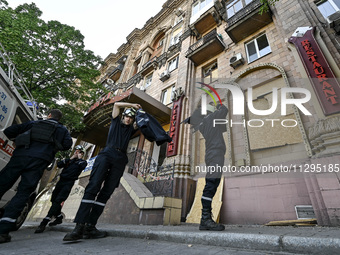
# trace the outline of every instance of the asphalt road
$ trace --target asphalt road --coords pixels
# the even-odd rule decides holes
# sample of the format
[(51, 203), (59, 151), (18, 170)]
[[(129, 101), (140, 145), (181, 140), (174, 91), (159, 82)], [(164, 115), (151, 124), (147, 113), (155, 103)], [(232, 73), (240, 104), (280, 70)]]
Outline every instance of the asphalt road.
[(120, 255), (137, 254), (154, 255), (167, 254), (172, 255), (176, 254), (187, 255), (247, 255), (278, 255), (282, 255), (287, 253), (272, 253), (255, 251), (227, 249), (223, 247), (185, 244), (151, 240), (114, 237), (107, 237), (102, 239), (92, 240), (82, 240), (75, 242), (63, 242), (62, 239), (66, 233), (62, 232), (47, 230), (41, 234), (34, 234), (34, 229), (26, 227), (24, 227), (18, 231), (11, 233), (12, 241), (8, 243), (0, 244), (0, 255), (52, 255), (56, 254), (71, 255), (94, 254), (107, 255), (119, 254)]

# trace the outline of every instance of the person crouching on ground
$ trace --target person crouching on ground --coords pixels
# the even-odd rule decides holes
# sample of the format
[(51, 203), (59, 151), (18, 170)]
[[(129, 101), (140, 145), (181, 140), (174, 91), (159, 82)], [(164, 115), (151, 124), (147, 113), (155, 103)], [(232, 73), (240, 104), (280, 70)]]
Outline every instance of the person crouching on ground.
[[(106, 146), (98, 155), (94, 163), (91, 173), (88, 185), (86, 186), (84, 195), (74, 221), (76, 225), (72, 232), (67, 234), (63, 240), (66, 241), (74, 241), (82, 238), (87, 239), (103, 238), (108, 234), (104, 231), (100, 231), (95, 227), (99, 218), (103, 211), (107, 201), (118, 186), (128, 160), (126, 152), (130, 138), (137, 131), (133, 124), (135, 119), (136, 110), (141, 108), (140, 104), (136, 104), (121, 102), (116, 102), (113, 107), (111, 124), (107, 139)], [(130, 107), (124, 110), (122, 121), (119, 116), (120, 108)]]

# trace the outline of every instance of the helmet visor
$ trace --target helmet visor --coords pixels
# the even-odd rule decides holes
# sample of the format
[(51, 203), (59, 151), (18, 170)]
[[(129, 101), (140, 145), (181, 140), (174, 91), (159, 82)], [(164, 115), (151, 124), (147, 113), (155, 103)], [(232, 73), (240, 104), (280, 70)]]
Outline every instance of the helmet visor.
[(75, 150), (78, 150), (84, 153), (85, 153), (85, 150), (83, 146), (79, 145), (78, 144), (75, 148)]
[(130, 108), (126, 109), (123, 113), (123, 116), (126, 116), (134, 118), (136, 114), (136, 110), (132, 108)]

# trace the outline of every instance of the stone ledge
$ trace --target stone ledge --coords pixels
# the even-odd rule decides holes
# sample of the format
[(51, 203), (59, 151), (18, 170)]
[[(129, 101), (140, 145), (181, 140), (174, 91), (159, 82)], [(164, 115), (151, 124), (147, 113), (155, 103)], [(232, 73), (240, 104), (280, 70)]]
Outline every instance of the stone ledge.
[(142, 210), (145, 209), (164, 209), (163, 225), (167, 225), (169, 224), (173, 225), (180, 224), (182, 203), (181, 199), (169, 197), (161, 196), (154, 197), (145, 185), (136, 185), (138, 182), (141, 183), (137, 178), (130, 174), (124, 173), (123, 177), (121, 178), (120, 182), (122, 186), (127, 192), (135, 203), (138, 208)]

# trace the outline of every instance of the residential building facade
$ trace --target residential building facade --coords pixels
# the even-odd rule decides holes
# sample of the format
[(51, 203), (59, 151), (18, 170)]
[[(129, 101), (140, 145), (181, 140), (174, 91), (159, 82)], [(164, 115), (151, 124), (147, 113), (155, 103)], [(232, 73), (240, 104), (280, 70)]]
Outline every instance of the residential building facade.
[[(96, 155), (105, 144), (113, 103), (119, 101), (126, 101), (138, 103), (158, 120), (173, 139), (171, 143), (160, 146), (148, 141), (140, 134), (131, 139), (129, 155), (131, 155), (127, 172), (149, 188), (157, 184), (170, 189), (159, 193), (160, 196), (170, 196), (181, 200), (169, 211), (163, 200), (163, 209), (155, 213), (155, 197), (131, 193), (132, 184), (128, 181), (112, 196), (112, 206), (108, 206), (102, 220), (110, 222), (131, 223), (128, 219), (116, 216), (136, 209), (136, 217), (146, 219), (141, 223), (156, 224), (169, 212), (184, 221), (194, 201), (197, 178), (204, 177), (204, 139), (198, 132), (193, 133), (189, 125), (179, 124), (198, 107), (205, 103), (215, 105), (213, 101), (202, 88), (209, 91), (217, 103), (219, 99), (230, 109), (226, 120), (220, 120), (220, 124), (228, 125), (224, 136), (227, 147), (223, 172), (224, 183), (219, 221), (226, 224), (262, 224), (269, 221), (316, 217), (319, 225), (340, 225), (340, 205), (340, 145), (340, 97), (339, 77), (340, 51), (339, 37), (340, 27), (340, 3), (336, 0), (317, 1), (313, 0), (280, 0), (265, 13), (259, 14), (260, 0), (167, 0), (157, 15), (150, 18), (142, 28), (133, 30), (127, 37), (127, 41), (118, 48), (116, 53), (109, 54), (100, 70), (99, 81), (111, 91), (92, 105), (83, 118), (88, 129), (77, 139), (96, 145), (91, 156)], [(80, 185), (85, 186), (89, 176), (89, 171), (82, 175)], [(210, 91), (200, 83), (214, 87), (217, 93)], [(167, 167), (159, 176), (151, 174)], [(120, 200), (118, 207), (113, 204)]]

